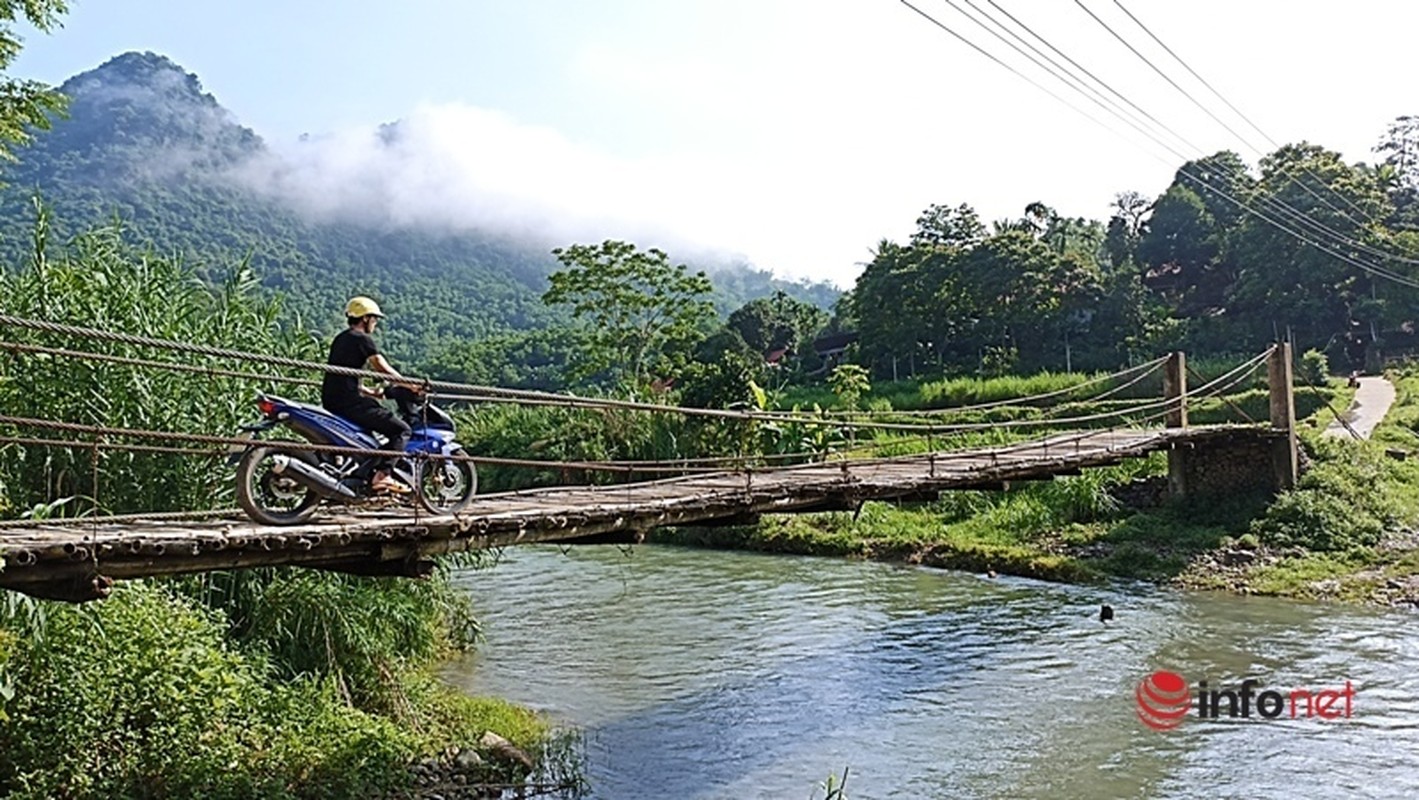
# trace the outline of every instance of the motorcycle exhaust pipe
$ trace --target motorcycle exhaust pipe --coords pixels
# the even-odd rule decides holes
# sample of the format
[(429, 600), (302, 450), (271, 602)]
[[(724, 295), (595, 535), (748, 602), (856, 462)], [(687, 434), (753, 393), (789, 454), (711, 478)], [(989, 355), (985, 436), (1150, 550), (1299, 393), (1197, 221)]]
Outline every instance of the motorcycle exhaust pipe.
[(288, 477), (326, 497), (330, 497), (339, 500), (357, 500), (358, 496), (351, 490), (337, 481), (327, 473), (302, 461), (283, 454), (274, 454), (272, 458), (271, 472)]

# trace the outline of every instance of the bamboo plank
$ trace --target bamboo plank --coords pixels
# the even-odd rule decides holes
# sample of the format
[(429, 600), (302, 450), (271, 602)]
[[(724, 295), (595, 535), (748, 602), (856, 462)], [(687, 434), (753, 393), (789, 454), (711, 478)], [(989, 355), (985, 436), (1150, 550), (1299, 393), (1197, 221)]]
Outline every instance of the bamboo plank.
[(437, 553), (579, 537), (609, 532), (834, 506), (850, 508), (862, 500), (928, 496), (932, 493), (1010, 481), (1043, 480), (1173, 447), (1229, 437), (1271, 436), (1259, 427), (1203, 426), (1183, 429), (1109, 430), (1057, 435), (1013, 445), (870, 460), (821, 462), (774, 469), (704, 473), (625, 484), (555, 487), (482, 495), (458, 516), (413, 515), (406, 511), (332, 512), (302, 525), (269, 529), (236, 517), (114, 523), (47, 520), (0, 526), (0, 557), (6, 559), (0, 586), (66, 599), (87, 599), (104, 594), (108, 579), (287, 564), (386, 574), (406, 574), (414, 567), (377, 565), (397, 557), (414, 562)]

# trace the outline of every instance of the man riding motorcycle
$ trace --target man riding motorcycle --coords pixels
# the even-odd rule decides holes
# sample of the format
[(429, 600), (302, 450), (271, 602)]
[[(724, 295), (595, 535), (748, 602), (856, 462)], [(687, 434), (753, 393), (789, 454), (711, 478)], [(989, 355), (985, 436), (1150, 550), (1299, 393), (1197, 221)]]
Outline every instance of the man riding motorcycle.
[[(363, 386), (358, 377), (326, 372), (322, 383), (321, 402), (325, 409), (362, 427), (382, 434), (388, 440), (382, 449), (402, 454), (409, 441), (411, 429), (407, 423), (379, 402), (384, 392)], [(333, 339), (327, 361), (328, 365), (356, 369), (367, 369), (388, 375), (390, 380), (416, 393), (422, 392), (422, 387), (409, 381), (396, 370), (380, 352), (372, 336), (378, 321), (386, 317), (373, 299), (363, 296), (351, 298), (346, 307), (347, 328)], [(389, 474), (391, 459), (382, 464), (371, 479), (370, 488), (376, 492), (404, 494), (413, 490)]]

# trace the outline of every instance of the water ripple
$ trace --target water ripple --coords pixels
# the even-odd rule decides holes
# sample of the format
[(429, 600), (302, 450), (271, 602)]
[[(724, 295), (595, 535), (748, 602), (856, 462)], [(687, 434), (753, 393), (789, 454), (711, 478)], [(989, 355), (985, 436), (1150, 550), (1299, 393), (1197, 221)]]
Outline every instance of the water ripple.
[[(870, 563), (647, 547), (625, 554), (614, 547), (518, 548), (494, 569), (460, 575), (486, 624), (487, 641), (475, 658), (449, 666), (448, 678), (475, 692), (497, 694), (531, 705), (587, 730), (593, 793), (603, 798), (805, 798), (828, 773), (852, 767), (852, 797), (1419, 797), (1419, 774), (1412, 767), (1419, 742), (1419, 641), (1412, 614), (1161, 590), (1149, 586), (1077, 587)], [(1275, 690), (1355, 687), (1353, 719), (1205, 720), (1191, 715), (1174, 731), (1153, 732), (1137, 721), (1134, 692), (1140, 680), (1160, 668), (1231, 689), (1248, 676)], [(1106, 626), (1096, 616), (1104, 601), (1115, 607), (1118, 618)]]

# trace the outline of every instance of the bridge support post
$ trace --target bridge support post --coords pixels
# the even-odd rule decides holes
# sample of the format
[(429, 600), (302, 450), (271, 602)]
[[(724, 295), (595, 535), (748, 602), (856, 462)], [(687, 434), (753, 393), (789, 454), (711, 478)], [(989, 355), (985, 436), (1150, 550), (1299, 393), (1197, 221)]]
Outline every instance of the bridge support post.
[[(1187, 390), (1185, 355), (1181, 350), (1171, 354), (1164, 366), (1163, 383), (1165, 406), (1165, 428), (1187, 428), (1186, 394)], [(1187, 452), (1179, 449), (1168, 449), (1168, 469), (1169, 493), (1175, 497), (1181, 497), (1189, 493), (1187, 462)]]
[(1284, 437), (1278, 439), (1273, 450), (1272, 465), (1277, 489), (1283, 491), (1294, 487), (1298, 479), (1299, 467), (1294, 402), (1291, 342), (1280, 342), (1273, 350), (1268, 360), (1268, 380), (1271, 424), (1273, 428), (1284, 433)]

